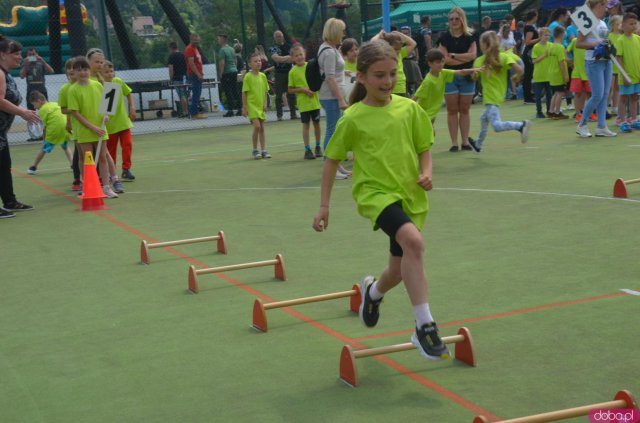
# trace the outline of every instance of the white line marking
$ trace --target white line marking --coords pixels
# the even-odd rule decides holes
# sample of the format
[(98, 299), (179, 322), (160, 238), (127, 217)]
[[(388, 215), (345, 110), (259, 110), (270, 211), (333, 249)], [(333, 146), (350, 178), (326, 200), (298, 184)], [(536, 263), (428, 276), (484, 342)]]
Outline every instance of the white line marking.
[(611, 197), (606, 197), (585, 195), (565, 193), (543, 192), (512, 190), (486, 189), (462, 188), (434, 188), (434, 190), (453, 191), (485, 192), (494, 193), (521, 194), (554, 196), (591, 199), (615, 201), (625, 201), (629, 202), (640, 203), (640, 200), (630, 199), (623, 199)]
[(638, 291), (633, 290), (629, 289), (621, 289), (619, 290), (628, 294), (636, 296), (640, 296), (640, 292)]

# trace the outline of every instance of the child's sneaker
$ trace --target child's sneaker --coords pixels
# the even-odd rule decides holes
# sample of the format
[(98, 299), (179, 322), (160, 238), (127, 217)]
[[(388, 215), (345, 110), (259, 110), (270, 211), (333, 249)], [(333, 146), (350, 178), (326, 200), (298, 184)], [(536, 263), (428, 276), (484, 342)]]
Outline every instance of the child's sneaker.
[(595, 112), (590, 115), (589, 120), (591, 122), (597, 122), (598, 119), (596, 114), (595, 113)]
[(118, 195), (112, 190), (110, 186), (106, 185), (104, 186), (103, 187), (103, 191), (104, 195), (108, 198), (118, 198)]
[(122, 175), (121, 175), (123, 180), (131, 181), (135, 180), (135, 177), (129, 169), (125, 169), (122, 171)]
[(265, 159), (270, 159), (272, 157), (268, 152), (267, 150), (263, 150), (261, 154), (262, 158)]
[(316, 157), (315, 156), (313, 152), (309, 149), (310, 150), (305, 150), (304, 157), (304, 159), (309, 160), (315, 160)]
[(520, 130), (521, 136), (520, 134), (521, 142), (521, 143), (525, 144), (528, 140), (530, 127), (532, 126), (531, 121), (527, 120), (525, 120), (524, 119), (522, 128)]
[(423, 357), (429, 360), (433, 360), (448, 359), (450, 354), (448, 349), (439, 336), (437, 326), (435, 322), (424, 324), (421, 328), (416, 327), (416, 330), (411, 339), (411, 341), (416, 347)]
[(636, 130), (640, 130), (640, 120), (636, 120), (631, 123), (631, 128)]
[(114, 192), (120, 194), (125, 192), (122, 182), (118, 179), (112, 182)]
[(361, 280), (359, 285), (362, 299), (359, 310), (359, 316), (364, 325), (368, 327), (375, 327), (379, 318), (379, 306), (382, 301), (382, 298), (376, 301), (372, 300), (369, 295), (369, 293), (371, 286), (375, 281), (374, 276), (364, 276)]
[(468, 139), (468, 143), (472, 150), (476, 153), (480, 153), (481, 152), (481, 148), (482, 147), (478, 146), (477, 142), (470, 137)]
[(80, 180), (74, 180), (72, 183), (71, 190), (74, 191), (82, 191), (82, 184)]
[(630, 124), (626, 122), (620, 124), (619, 127), (620, 132), (624, 133), (628, 133), (632, 132), (632, 129)]
[(33, 206), (24, 204), (16, 200), (13, 203), (7, 204), (3, 207), (5, 211), (12, 212), (16, 212), (31, 211), (35, 208)]
[(319, 158), (323, 157), (323, 154), (322, 150), (320, 146), (316, 146), (315, 149), (315, 157)]
[(258, 160), (262, 158), (262, 156), (258, 150), (253, 150), (252, 153), (252, 157), (256, 160)]
[(28, 168), (27, 173), (30, 175), (36, 175), (37, 173), (37, 168), (34, 166), (32, 166)]
[(5, 210), (2, 208), (0, 208), (0, 219), (16, 217), (15, 213)]

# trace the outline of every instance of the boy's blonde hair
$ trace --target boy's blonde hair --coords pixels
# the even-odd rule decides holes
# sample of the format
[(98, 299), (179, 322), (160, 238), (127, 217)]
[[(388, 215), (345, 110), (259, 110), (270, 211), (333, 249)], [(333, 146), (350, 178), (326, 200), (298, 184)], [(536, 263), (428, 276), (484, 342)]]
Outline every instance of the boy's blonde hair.
[[(378, 40), (364, 43), (360, 49), (356, 60), (357, 66), (357, 72), (361, 74), (366, 74), (370, 66), (381, 60), (391, 59), (397, 62), (397, 53), (386, 41)], [(349, 98), (350, 106), (363, 100), (367, 94), (365, 86), (357, 81)]]
[(346, 24), (342, 20), (335, 18), (331, 18), (326, 21), (324, 27), (322, 36), (324, 41), (330, 44), (335, 45), (340, 44), (343, 37)]
[(538, 29), (539, 36), (546, 35), (551, 35), (551, 33), (548, 27), (542, 27)]
[(609, 25), (612, 30), (613, 30), (614, 27), (621, 25), (623, 20), (623, 16), (621, 15), (613, 15), (615, 16), (611, 16), (609, 20)]
[(67, 71), (73, 69), (73, 65), (75, 60), (76, 59), (72, 57), (72, 58), (67, 59), (65, 62), (65, 67), (64, 65), (65, 71)]
[(103, 65), (103, 69), (114, 69), (114, 67), (113, 63), (107, 60), (105, 60)]
[(297, 50), (301, 50), (304, 52), (306, 51), (303, 45), (299, 43), (295, 43), (290, 49), (290, 53), (292, 53)]

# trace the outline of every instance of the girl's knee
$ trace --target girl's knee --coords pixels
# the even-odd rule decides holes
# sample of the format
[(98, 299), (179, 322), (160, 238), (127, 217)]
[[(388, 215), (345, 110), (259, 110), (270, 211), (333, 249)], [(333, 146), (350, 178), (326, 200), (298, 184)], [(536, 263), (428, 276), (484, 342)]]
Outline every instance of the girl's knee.
[(396, 239), (402, 248), (404, 256), (422, 256), (424, 252), (424, 241), (422, 235), (413, 224), (405, 224), (398, 232)]

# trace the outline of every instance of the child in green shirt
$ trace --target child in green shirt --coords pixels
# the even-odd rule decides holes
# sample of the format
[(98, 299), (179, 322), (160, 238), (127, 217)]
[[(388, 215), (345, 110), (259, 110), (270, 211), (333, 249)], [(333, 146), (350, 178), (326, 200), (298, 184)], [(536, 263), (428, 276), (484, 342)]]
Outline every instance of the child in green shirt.
[[(320, 146), (321, 129), (320, 128), (320, 105), (318, 93), (310, 90), (306, 80), (306, 73), (305, 48), (300, 44), (295, 44), (290, 50), (290, 55), (294, 63), (293, 67), (290, 71), (288, 77), (288, 94), (296, 94), (296, 105), (300, 114), (303, 127), (304, 159), (312, 160), (318, 157), (322, 157), (322, 150)], [(311, 150), (309, 143), (309, 138), (310, 122), (313, 122), (315, 141), (315, 155)]]
[(79, 164), (79, 157), (75, 134), (72, 132), (71, 118), (67, 107), (68, 103), (68, 91), (71, 86), (76, 80), (75, 74), (73, 69), (73, 65), (75, 58), (69, 58), (65, 63), (65, 71), (68, 81), (61, 86), (58, 95), (58, 103), (61, 109), (61, 111), (66, 117), (66, 129), (70, 136), (70, 141), (74, 144), (74, 149), (72, 163), (72, 167), (74, 179), (71, 188), (72, 191), (81, 191), (82, 187), (81, 178), (81, 174)]
[(68, 148), (69, 134), (66, 129), (66, 117), (62, 112), (60, 106), (55, 102), (49, 102), (41, 92), (36, 91), (32, 91), (29, 96), (28, 100), (37, 112), (44, 126), (43, 139), (43, 147), (37, 154), (33, 165), (28, 168), (28, 174), (33, 175), (37, 174), (37, 167), (46, 154), (51, 153), (56, 145), (60, 145), (64, 152), (70, 164), (72, 164), (72, 156)]
[(313, 228), (320, 233), (328, 227), (330, 197), (338, 166), (350, 150), (355, 154), (352, 195), (357, 204), (359, 213), (370, 220), (374, 229), (380, 228), (390, 237), (389, 262), (377, 281), (370, 275), (361, 280), (362, 301), (360, 307), (360, 318), (367, 327), (376, 326), (379, 316), (379, 308), (383, 295), (403, 281), (412, 304), (416, 320), (416, 328), (411, 340), (423, 357), (433, 360), (449, 357), (449, 351), (438, 335), (438, 328), (431, 314), (427, 296), (427, 281), (423, 264), (424, 242), (421, 232), (428, 212), (428, 201), (425, 191), (432, 190), (432, 163), (430, 149), (433, 143), (433, 132), (428, 117), (421, 107), (409, 99), (392, 94), (397, 77), (398, 55), (386, 42), (374, 41), (362, 45), (357, 58), (357, 82), (351, 97), (350, 105), (340, 120), (326, 148), (322, 182), (320, 207), (314, 218)]
[[(261, 60), (260, 55), (254, 52), (249, 57), (248, 61), (251, 71), (244, 76), (242, 88), (242, 115), (249, 118), (253, 127), (252, 142), (253, 148), (252, 155), (254, 159), (269, 159), (271, 156), (266, 149), (266, 144), (264, 128), (264, 123), (266, 118), (267, 102), (267, 93), (269, 88), (266, 75), (260, 71), (261, 67)], [(260, 144), (261, 151), (258, 150), (258, 140)]]
[(379, 40), (383, 40), (389, 43), (396, 52), (398, 61), (397, 70), (397, 81), (393, 93), (400, 95), (407, 96), (406, 75), (403, 66), (403, 59), (411, 55), (417, 44), (412, 38), (398, 31), (386, 32), (383, 30), (371, 38), (372, 41)]
[(528, 135), (531, 123), (528, 119), (520, 122), (501, 121), (500, 112), (500, 107), (504, 102), (507, 90), (507, 76), (510, 69), (515, 70), (514, 78), (518, 79), (523, 75), (523, 70), (516, 62), (511, 54), (500, 52), (500, 41), (498, 35), (493, 31), (486, 31), (480, 38), (480, 47), (483, 54), (474, 61), (474, 68), (484, 68), (480, 75), (483, 88), (483, 102), (485, 109), (480, 118), (481, 130), (477, 140), (469, 139), (469, 144), (476, 153), (480, 153), (487, 134), (489, 123), (498, 132), (513, 130), (520, 132), (520, 142), (527, 143)]
[(549, 55), (549, 81), (550, 87), (553, 93), (550, 110), (549, 109), (550, 118), (556, 120), (570, 118), (561, 112), (561, 106), (562, 100), (565, 95), (566, 85), (569, 81), (565, 48), (562, 42), (564, 38), (565, 30), (560, 24), (554, 28), (553, 36), (555, 41), (551, 44)]
[(549, 56), (551, 47), (551, 43), (548, 42), (550, 37), (550, 30), (545, 27), (539, 29), (539, 41), (536, 43), (531, 52), (532, 61), (534, 65), (533, 80), (534, 84), (537, 118), (546, 118), (542, 111), (541, 102), (543, 91), (545, 94), (547, 117), (551, 117), (550, 112), (552, 93), (549, 82), (549, 67), (551, 63)]

